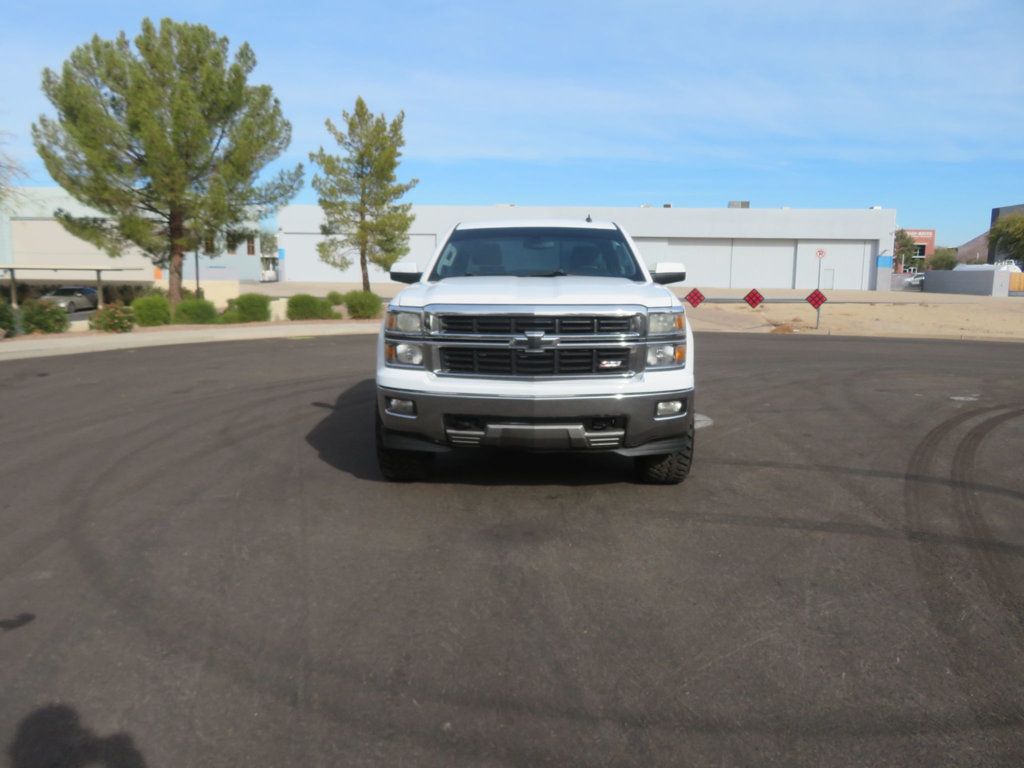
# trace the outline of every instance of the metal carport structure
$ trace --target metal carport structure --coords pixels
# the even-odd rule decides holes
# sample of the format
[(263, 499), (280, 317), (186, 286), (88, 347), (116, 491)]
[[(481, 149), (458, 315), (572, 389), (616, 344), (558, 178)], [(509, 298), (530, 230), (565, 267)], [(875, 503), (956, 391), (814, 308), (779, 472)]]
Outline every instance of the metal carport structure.
[(102, 272), (111, 272), (144, 271), (141, 267), (112, 267), (104, 265), (77, 265), (73, 266), (27, 265), (7, 264), (0, 266), (0, 271), (5, 271), (9, 273), (10, 281), (10, 301), (13, 308), (17, 308), (16, 271), (35, 271), (72, 272), (91, 271), (96, 273), (97, 309), (101, 309), (104, 305), (103, 298)]

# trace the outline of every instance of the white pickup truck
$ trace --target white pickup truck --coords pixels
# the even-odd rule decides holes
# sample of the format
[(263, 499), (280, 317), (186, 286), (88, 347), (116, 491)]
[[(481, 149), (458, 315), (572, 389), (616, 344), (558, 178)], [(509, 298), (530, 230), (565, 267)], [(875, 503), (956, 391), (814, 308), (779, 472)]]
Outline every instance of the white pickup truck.
[(377, 452), (381, 471), (389, 481), (427, 479), (433, 456), (456, 449), (509, 448), (539, 451), (610, 451), (633, 458), (639, 482), (668, 484), (685, 480), (694, 452), (694, 341), (680, 300), (663, 285), (685, 279), (682, 264), (658, 264), (649, 272), (630, 237), (614, 223), (557, 220), (464, 224), (454, 227), (425, 269), (407, 262), (394, 265), (391, 279), (411, 284), (390, 302), (379, 340), (377, 366)]

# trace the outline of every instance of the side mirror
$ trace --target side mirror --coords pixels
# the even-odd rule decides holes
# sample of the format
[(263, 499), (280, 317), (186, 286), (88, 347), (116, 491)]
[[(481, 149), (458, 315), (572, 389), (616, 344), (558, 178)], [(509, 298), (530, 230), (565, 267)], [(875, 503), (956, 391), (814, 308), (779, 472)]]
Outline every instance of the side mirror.
[(654, 282), (660, 284), (670, 284), (684, 281), (686, 277), (686, 270), (684, 264), (675, 262), (660, 262), (655, 264), (654, 269), (650, 271)]
[(402, 261), (393, 265), (390, 271), (390, 277), (392, 281), (409, 284), (418, 282), (422, 277), (422, 271), (417, 263), (410, 261)]

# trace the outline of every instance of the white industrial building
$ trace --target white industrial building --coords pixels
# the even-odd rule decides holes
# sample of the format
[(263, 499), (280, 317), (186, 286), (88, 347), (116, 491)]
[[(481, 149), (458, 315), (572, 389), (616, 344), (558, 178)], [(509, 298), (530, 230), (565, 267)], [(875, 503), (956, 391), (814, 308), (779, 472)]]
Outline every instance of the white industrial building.
[[(823, 289), (889, 290), (896, 211), (889, 209), (769, 209), (724, 207), (720, 209), (478, 206), (416, 205), (410, 235), (409, 259), (425, 265), (452, 226), (462, 222), (561, 218), (615, 221), (631, 234), (648, 265), (661, 261), (683, 262), (687, 268), (686, 285), (704, 288), (814, 288), (817, 284), (820, 251)], [(65, 270), (76, 265), (109, 264), (111, 268), (132, 268), (116, 277), (122, 281), (151, 282), (166, 279), (143, 254), (130, 251), (116, 260), (64, 231), (53, 217), (53, 210), (62, 207), (80, 215), (91, 212), (58, 188), (22, 189), (8, 210), (0, 212), (0, 265), (59, 265)], [(290, 205), (278, 212), (279, 279), (286, 283), (359, 284), (361, 277), (354, 253), (352, 266), (343, 272), (320, 261), (315, 245), (321, 240), (322, 211), (317, 205)], [(185, 281), (193, 280), (197, 263), (203, 285), (257, 281), (261, 272), (259, 248), (251, 242), (234, 252), (211, 256), (190, 254), (185, 263)], [(51, 282), (85, 280), (92, 272), (23, 272), (17, 278)], [(371, 282), (390, 293), (395, 288), (385, 272), (371, 265)]]
[[(703, 288), (813, 288), (818, 284), (819, 252), (825, 252), (821, 262), (821, 285), (827, 289), (889, 290), (896, 216), (895, 209), (868, 208), (861, 210), (724, 208), (720, 209), (478, 206), (418, 206), (413, 207), (415, 219), (410, 232), (410, 259), (424, 266), (452, 226), (462, 222), (560, 218), (614, 221), (631, 234), (648, 266), (660, 261), (681, 261), (688, 267), (686, 284)], [(322, 210), (316, 205), (290, 205), (278, 215), (282, 280), (294, 282), (333, 282), (356, 283), (360, 280), (357, 260), (343, 272), (320, 261), (315, 245), (321, 240)], [(371, 265), (371, 284), (390, 283), (383, 271)]]

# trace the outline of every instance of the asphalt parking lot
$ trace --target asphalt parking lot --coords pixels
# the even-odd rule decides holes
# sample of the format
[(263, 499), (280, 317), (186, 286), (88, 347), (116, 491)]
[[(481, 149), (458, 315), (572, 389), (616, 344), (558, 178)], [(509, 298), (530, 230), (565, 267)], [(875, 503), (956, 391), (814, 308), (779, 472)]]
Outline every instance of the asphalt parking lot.
[(337, 766), (1020, 765), (1024, 760), (1024, 398), (1024, 346), (999, 344), (717, 334), (698, 336), (698, 408), (715, 422), (698, 433), (694, 473), (680, 488), (634, 486), (625, 459), (481, 454), (443, 459), (431, 484), (386, 485), (377, 474), (372, 445), (372, 338), (344, 337), (196, 345), (6, 362), (0, 368), (0, 741), (12, 768), (55, 766)]

